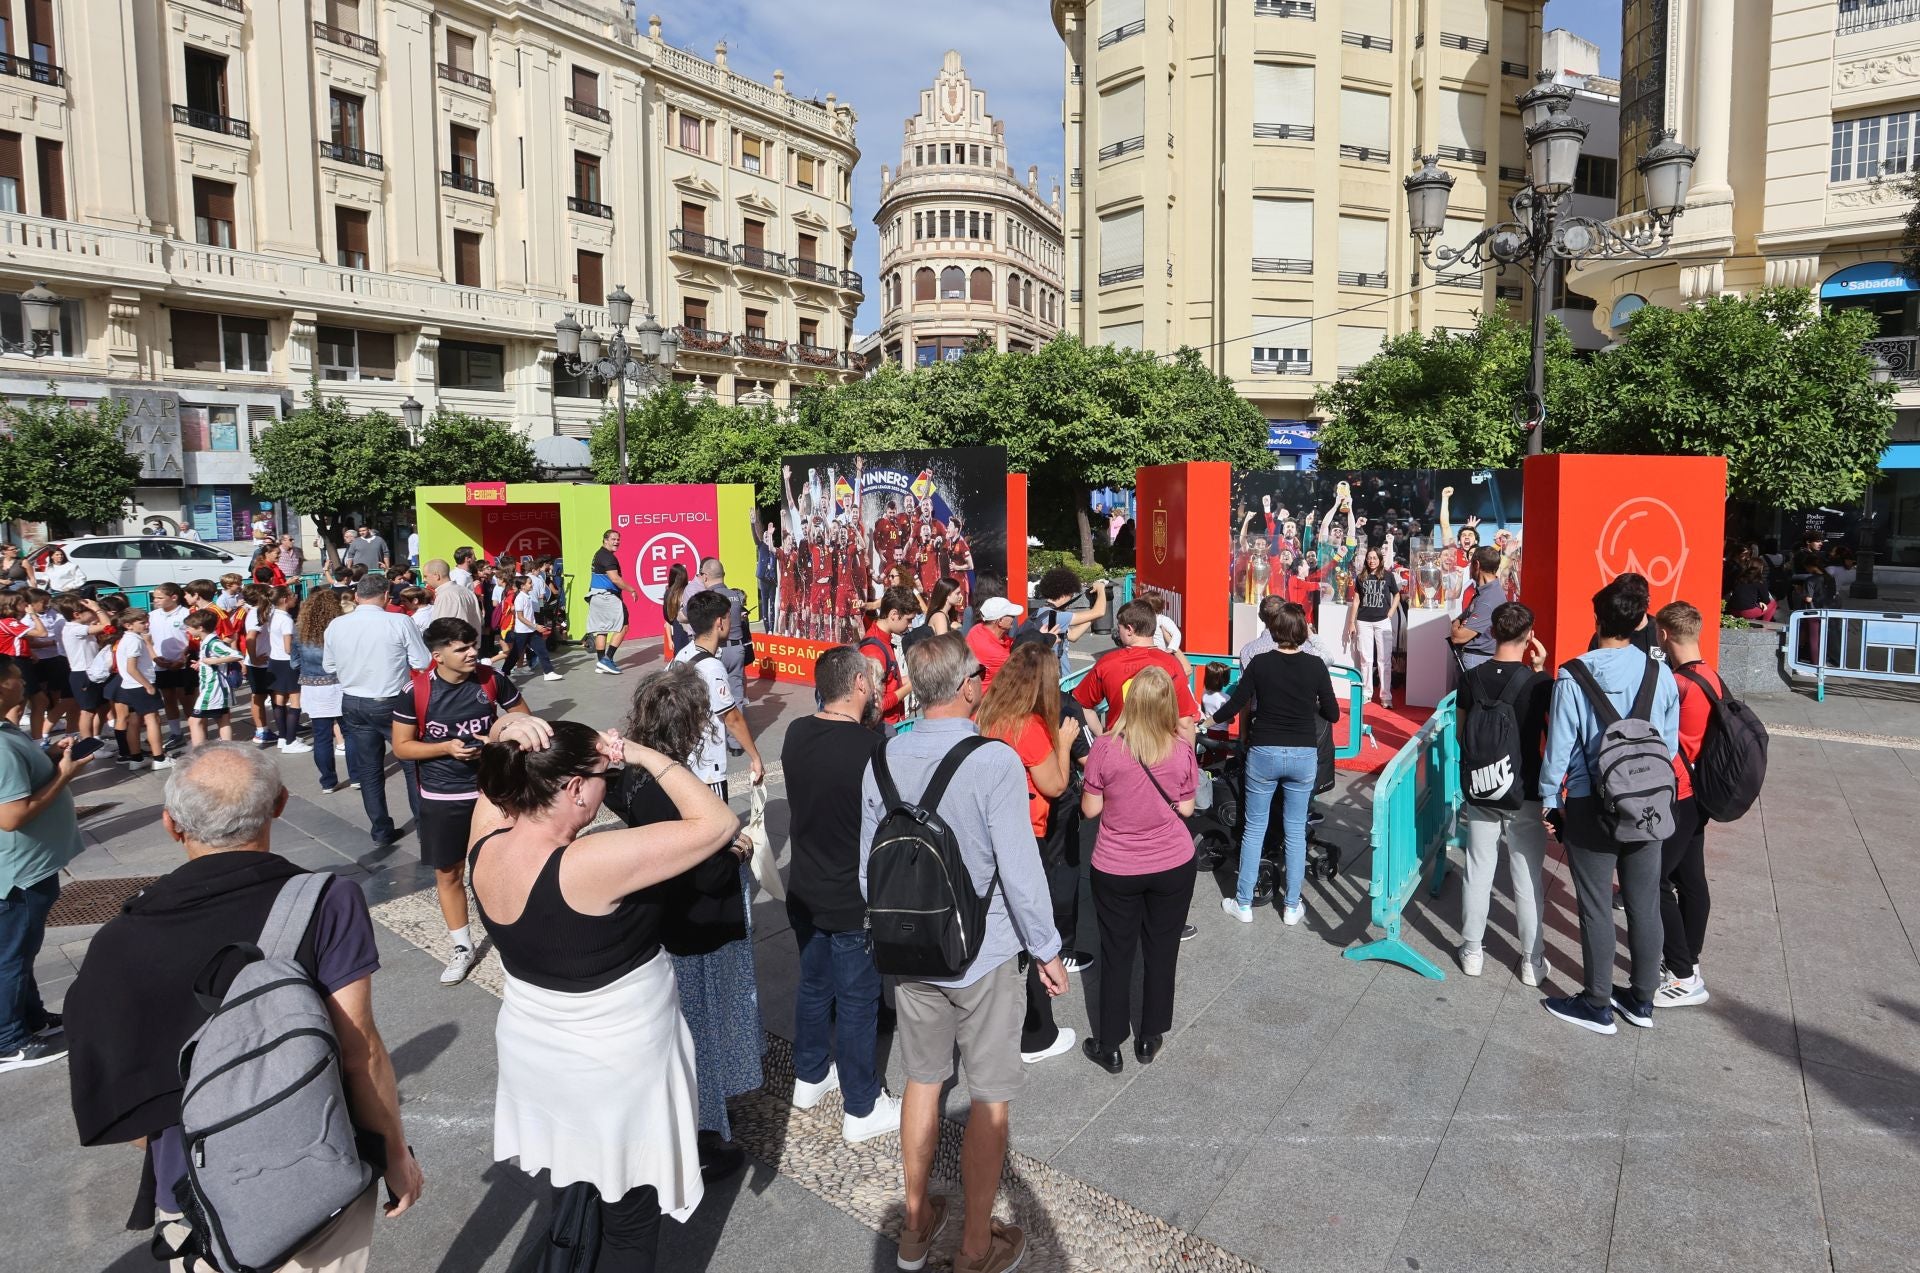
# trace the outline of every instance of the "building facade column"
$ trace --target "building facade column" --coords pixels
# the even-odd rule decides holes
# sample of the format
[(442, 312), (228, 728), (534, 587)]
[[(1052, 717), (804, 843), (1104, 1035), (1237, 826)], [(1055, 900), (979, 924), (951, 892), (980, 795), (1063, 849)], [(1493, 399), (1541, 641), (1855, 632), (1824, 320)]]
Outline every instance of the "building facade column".
[(1694, 83), (1691, 94), (1692, 116), (1691, 135), (1680, 139), (1699, 150), (1689, 200), (1690, 206), (1729, 203), (1734, 198), (1729, 178), (1734, 88), (1735, 0), (1695, 0), (1696, 22), (1694, 30)]
[(381, 128), (390, 193), (384, 209), (390, 273), (442, 280), (449, 275), (442, 265), (442, 202), (439, 189), (439, 170), (451, 166), (440, 158), (441, 135), (445, 125), (436, 107), (435, 22), (431, 8), (414, 0), (395, 0), (382, 8), (383, 21), (379, 33), (385, 66), (416, 68), (410, 75), (385, 74), (381, 96)]

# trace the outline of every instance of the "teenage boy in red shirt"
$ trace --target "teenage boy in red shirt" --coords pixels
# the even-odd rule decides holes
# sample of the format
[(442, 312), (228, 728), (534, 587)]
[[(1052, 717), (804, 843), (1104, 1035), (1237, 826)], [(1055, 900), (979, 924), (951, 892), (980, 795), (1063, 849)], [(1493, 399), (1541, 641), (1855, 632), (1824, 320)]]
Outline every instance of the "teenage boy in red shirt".
[(1143, 667), (1161, 666), (1173, 678), (1183, 738), (1190, 744), (1201, 707), (1193, 695), (1188, 673), (1174, 656), (1156, 647), (1157, 614), (1144, 600), (1135, 599), (1122, 606), (1115, 616), (1115, 635), (1120, 647), (1100, 657), (1072, 693), (1076, 701), (1089, 710), (1106, 705), (1105, 730), (1110, 730), (1121, 716), (1127, 687)]

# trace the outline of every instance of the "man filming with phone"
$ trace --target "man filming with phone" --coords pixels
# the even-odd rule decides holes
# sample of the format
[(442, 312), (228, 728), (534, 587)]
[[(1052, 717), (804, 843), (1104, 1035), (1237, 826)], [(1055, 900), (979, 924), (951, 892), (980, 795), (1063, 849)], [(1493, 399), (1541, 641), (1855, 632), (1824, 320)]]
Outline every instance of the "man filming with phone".
[[(1089, 588), (1084, 586), (1079, 576), (1068, 566), (1051, 567), (1040, 579), (1036, 591), (1043, 605), (1037, 606), (1024, 628), (1041, 632), (1053, 638), (1060, 671), (1063, 676), (1069, 673), (1069, 647), (1107, 614), (1107, 579), (1096, 580)], [(1082, 612), (1070, 609), (1082, 594), (1091, 600), (1090, 607)]]

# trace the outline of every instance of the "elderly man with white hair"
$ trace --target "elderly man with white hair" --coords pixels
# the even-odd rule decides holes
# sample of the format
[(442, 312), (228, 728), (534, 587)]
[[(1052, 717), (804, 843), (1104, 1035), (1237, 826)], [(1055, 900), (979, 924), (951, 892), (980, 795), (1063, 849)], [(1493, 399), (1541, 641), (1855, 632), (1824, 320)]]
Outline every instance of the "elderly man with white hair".
[[(210, 1001), (217, 1004), (241, 962), (215, 958), (235, 944), (258, 943), (282, 887), (309, 874), (272, 851), (272, 827), (288, 797), (271, 756), (243, 743), (221, 742), (198, 747), (180, 758), (166, 785), (161, 826), (185, 851), (188, 861), (139, 893), (96, 935), (66, 1001), (73, 1109), (81, 1142), (90, 1145), (134, 1143), (144, 1149), (149, 1166), (135, 1210), (142, 1220), (149, 1206), (171, 1245), (188, 1237), (183, 1213), (189, 1157), (182, 1129), (181, 1048), (210, 1015), (195, 985), (204, 972), (215, 972)], [(339, 1067), (349, 1113), (363, 1158), (386, 1183), (389, 1216), (398, 1216), (419, 1198), (424, 1183), (402, 1127), (394, 1069), (373, 1017), (370, 978), (379, 966), (372, 923), (362, 891), (354, 880), (334, 875), (327, 881), (297, 947), (296, 959), (321, 992), (339, 1048)], [(368, 1266), (378, 1188), (377, 1180), (278, 1268), (284, 1273), (317, 1269), (353, 1273)]]

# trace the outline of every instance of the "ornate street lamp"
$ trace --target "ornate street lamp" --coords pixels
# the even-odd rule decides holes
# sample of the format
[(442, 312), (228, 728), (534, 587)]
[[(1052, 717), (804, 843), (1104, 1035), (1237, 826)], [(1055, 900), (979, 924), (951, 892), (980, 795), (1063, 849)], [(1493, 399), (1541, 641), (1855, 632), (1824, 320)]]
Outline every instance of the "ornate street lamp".
[(421, 433), (425, 407), (410, 394), (401, 405), (400, 409), (403, 421), (411, 439), (417, 442)]
[(1570, 213), (1571, 193), (1588, 124), (1569, 113), (1575, 91), (1542, 72), (1536, 85), (1517, 97), (1528, 151), (1528, 183), (1508, 201), (1512, 219), (1490, 226), (1459, 247), (1433, 244), (1444, 229), (1454, 175), (1439, 168), (1435, 156), (1421, 156), (1421, 167), (1404, 179), (1410, 234), (1418, 242), (1422, 261), (1437, 269), (1456, 264), (1472, 269), (1520, 267), (1532, 281), (1532, 354), (1524, 411), (1528, 455), (1541, 453), (1545, 411), (1544, 390), (1545, 320), (1560, 263), (1623, 257), (1654, 258), (1665, 252), (1676, 218), (1683, 213), (1697, 151), (1679, 144), (1668, 129), (1635, 165), (1644, 178), (1648, 219), (1628, 234), (1607, 222)]
[(626, 432), (626, 387), (630, 381), (637, 389), (655, 390), (670, 382), (681, 342), (676, 332), (663, 329), (648, 310), (643, 316), (630, 343), (627, 335), (635, 299), (620, 285), (605, 301), (611, 332), (605, 343), (595, 328), (582, 326), (570, 311), (555, 324), (556, 362), (567, 372), (614, 385), (617, 398), (616, 418), (620, 484), (628, 483), (629, 471)]
[(0, 341), (0, 353), (29, 356), (36, 359), (54, 354), (54, 340), (59, 331), (62, 299), (41, 281), (19, 296), (25, 322), (27, 339), (23, 341)]

